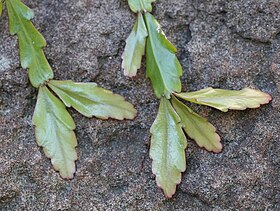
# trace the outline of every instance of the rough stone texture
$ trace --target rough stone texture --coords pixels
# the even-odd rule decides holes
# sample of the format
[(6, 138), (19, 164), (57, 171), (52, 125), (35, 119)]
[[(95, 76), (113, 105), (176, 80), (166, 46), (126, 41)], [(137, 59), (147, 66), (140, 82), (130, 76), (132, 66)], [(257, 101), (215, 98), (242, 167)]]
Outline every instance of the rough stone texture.
[(76, 133), (79, 143), (78, 151), (77, 172), (75, 179), (67, 181), (61, 179), (41, 150), (36, 144), (31, 120), (36, 100), (37, 91), (28, 82), (26, 71), (20, 68), (16, 38), (8, 35), (7, 15), (5, 11), (0, 20), (0, 140), (0, 210), (189, 210), (280, 210), (280, 146), (279, 142), (280, 94), (280, 0), (174, 0), (158, 1), (154, 8), (154, 14), (160, 22), (168, 37), (179, 49), (178, 56), (184, 68), (183, 83), (184, 90), (195, 90), (209, 86), (230, 89), (240, 89), (247, 86), (260, 89), (272, 95), (274, 100), (268, 105), (255, 110), (233, 111), (222, 113), (210, 108), (192, 105), (192, 108), (210, 120), (216, 126), (224, 144), (224, 151), (219, 154), (213, 154), (199, 148), (190, 140), (187, 152), (187, 170), (174, 198), (166, 201), (160, 189), (156, 187), (155, 179), (151, 172), (151, 161), (148, 155), (149, 129), (156, 115), (158, 103), (154, 96), (149, 81), (145, 78), (144, 67), (140, 70), (138, 76), (132, 79), (124, 77), (121, 70), (121, 57), (125, 41), (132, 27), (135, 17), (129, 10), (126, 0), (49, 0), (39, 1), (24, 0), (36, 13), (35, 24), (49, 42), (45, 52), (55, 72), (56, 79), (71, 79), (75, 81), (93, 81), (124, 96), (135, 105), (139, 113), (135, 121), (124, 121), (88, 119), (71, 110), (77, 125)]

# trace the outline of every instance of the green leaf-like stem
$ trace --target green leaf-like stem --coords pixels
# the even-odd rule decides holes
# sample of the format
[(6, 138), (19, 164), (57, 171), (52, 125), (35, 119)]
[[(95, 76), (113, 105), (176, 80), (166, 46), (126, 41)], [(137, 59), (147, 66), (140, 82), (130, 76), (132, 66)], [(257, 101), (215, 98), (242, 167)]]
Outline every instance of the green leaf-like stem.
[(222, 148), (222, 144), (220, 142), (220, 138), (218, 134), (216, 132), (216, 128), (211, 124), (204, 118), (200, 116), (196, 113), (192, 111), (189, 107), (185, 105), (176, 98), (177, 97), (172, 96), (172, 104), (177, 112), (181, 119), (181, 123), (185, 131), (188, 135), (191, 138), (195, 140), (197, 144), (201, 147), (203, 147), (209, 151), (212, 151), (216, 153), (221, 152)]
[(66, 109), (64, 104), (56, 97), (49, 91), (47, 87), (44, 86), (39, 88), (38, 100), (36, 106), (33, 117), (33, 124), (36, 126), (35, 131), (36, 139), (39, 146), (42, 146), (45, 153), (48, 158), (50, 158), (55, 170), (59, 171), (62, 178), (71, 179), (75, 171), (75, 160), (77, 160), (77, 154), (75, 148), (77, 145), (77, 141), (75, 135), (73, 131), (75, 128), (75, 124), (72, 118)]
[(152, 10), (152, 3), (156, 1), (157, 0), (128, 0), (129, 5), (131, 10), (136, 13), (139, 12), (151, 12)]
[(30, 20), (34, 17), (34, 12), (30, 9), (19, 0), (6, 0), (6, 6), (8, 11), (9, 19), (9, 26), (11, 35), (17, 34), (19, 42), (21, 65), (24, 68), (28, 68), (29, 79), (31, 83), (34, 87), (38, 87), (53, 77), (53, 72), (42, 50), (43, 47), (46, 46), (46, 42), (42, 35), (38, 32)]
[(3, 5), (2, 0), (0, 0), (0, 17), (2, 15)]
[(161, 29), (159, 24), (153, 16), (149, 13), (145, 13), (145, 19), (149, 35), (147, 39), (146, 54), (146, 69), (147, 76), (151, 79), (154, 90), (157, 97), (160, 98), (164, 96), (169, 99), (171, 93), (176, 92), (181, 92), (181, 86), (180, 77), (182, 74), (182, 68), (175, 54), (177, 50), (167, 39), (165, 35)]
[(62, 81), (52, 80), (47, 84), (59, 97), (64, 103), (67, 107), (71, 107), (71, 106), (82, 114), (88, 117), (95, 116), (99, 118), (106, 119), (110, 117), (120, 120), (127, 119), (133, 119), (136, 115), (137, 111), (134, 109), (133, 105), (128, 102), (126, 102), (122, 96), (112, 93), (112, 92), (99, 87), (94, 83), (75, 83), (71, 81)]
[(169, 100), (163, 97), (161, 100), (159, 109), (157, 117), (151, 128), (152, 138), (151, 136), (150, 156), (153, 160), (152, 164), (152, 168), (153, 172), (156, 176), (157, 185), (162, 188), (166, 197), (171, 198), (176, 190), (176, 185), (181, 182), (181, 172), (184, 172), (186, 168), (186, 163), (185, 150), (187, 146), (186, 138), (180, 124), (180, 118), (172, 106)]
[(179, 98), (198, 104), (210, 106), (220, 110), (226, 113), (229, 109), (236, 110), (244, 110), (247, 108), (257, 108), (261, 106), (259, 105), (270, 103), (268, 102), (272, 99), (271, 96), (263, 92), (249, 88), (245, 88), (239, 91), (233, 90), (216, 89), (210, 88), (206, 88), (201, 90), (193, 92), (189, 92), (176, 94)]
[(141, 13), (139, 13), (135, 24), (131, 33), (126, 41), (126, 45), (122, 58), (123, 59), (122, 66), (124, 70), (124, 75), (129, 76), (131, 77), (136, 75), (137, 71), (141, 66), (142, 55), (143, 56), (144, 55), (146, 42), (146, 38), (148, 35), (143, 16)]

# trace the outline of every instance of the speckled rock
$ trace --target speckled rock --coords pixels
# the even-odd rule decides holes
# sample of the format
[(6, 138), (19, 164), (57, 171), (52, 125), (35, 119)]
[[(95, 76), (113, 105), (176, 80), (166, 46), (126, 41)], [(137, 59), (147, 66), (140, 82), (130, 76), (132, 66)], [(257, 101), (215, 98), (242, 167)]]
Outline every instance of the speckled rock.
[(45, 51), (48, 59), (54, 70), (56, 79), (71, 79), (75, 81), (93, 81), (122, 95), (136, 106), (139, 114), (134, 121), (125, 121), (89, 119), (70, 109), (77, 126), (76, 132), (79, 143), (78, 151), (77, 172), (74, 180), (68, 181), (61, 179), (36, 143), (31, 119), (35, 105), (37, 92), (30, 84), (25, 70), (20, 68), (16, 37), (9, 36), (6, 10), (2, 15), (0, 22), (0, 182), (0, 210), (169, 210), (280, 210), (280, 146), (279, 142), (280, 104), (280, 0), (173, 0), (159, 1), (155, 4), (154, 13), (169, 38), (178, 48), (178, 56), (184, 69), (183, 82), (183, 89), (192, 91), (210, 86), (218, 88), (237, 89), (248, 87), (260, 89), (272, 95), (273, 102), (256, 110), (234, 111), (222, 113), (210, 108), (192, 105), (193, 109), (209, 119), (217, 127), (225, 148), (221, 154), (213, 154), (199, 148), (190, 139), (187, 151), (187, 171), (183, 174), (182, 181), (173, 199), (167, 201), (157, 186), (151, 170), (151, 161), (148, 154), (149, 142), (149, 129), (156, 115), (158, 104), (142, 67), (137, 77), (130, 79), (123, 76), (121, 68), (121, 57), (126, 39), (132, 27), (136, 16), (130, 12), (126, 0), (60, 0), (49, 0), (39, 1), (24, 0), (37, 13), (34, 22), (49, 43)]

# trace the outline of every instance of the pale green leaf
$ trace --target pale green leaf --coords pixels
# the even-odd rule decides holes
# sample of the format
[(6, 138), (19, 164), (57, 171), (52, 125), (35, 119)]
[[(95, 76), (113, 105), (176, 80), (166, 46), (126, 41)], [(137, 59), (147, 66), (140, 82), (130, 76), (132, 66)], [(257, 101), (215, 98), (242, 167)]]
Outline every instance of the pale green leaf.
[(34, 12), (30, 9), (19, 0), (6, 0), (6, 4), (8, 12), (9, 18), (9, 23), (10, 33), (13, 35), (18, 34), (19, 42), (21, 65), (24, 68), (28, 68), (29, 79), (31, 83), (34, 87), (38, 87), (53, 77), (53, 73), (51, 68), (42, 50), (43, 47), (46, 46), (46, 42), (42, 35), (38, 32), (30, 20), (34, 17)]
[(263, 104), (267, 104), (271, 100), (271, 96), (263, 92), (249, 88), (245, 88), (239, 91), (208, 88), (193, 92), (190, 92), (175, 94), (179, 97), (185, 100), (198, 104), (210, 106), (220, 110), (226, 113), (229, 109), (238, 110), (244, 110), (247, 108), (256, 108)]
[(177, 99), (174, 97), (172, 97), (172, 103), (176, 111), (180, 117), (181, 119), (181, 123), (185, 131), (188, 135), (191, 138), (195, 140), (197, 144), (201, 147), (203, 147), (209, 151), (212, 151), (217, 153), (222, 151), (222, 145), (220, 142), (220, 138), (218, 134), (216, 132), (216, 128), (205, 119), (194, 112), (188, 107), (182, 103)]
[(181, 92), (181, 86), (180, 77), (182, 74), (182, 68), (175, 54), (177, 51), (175, 47), (168, 41), (155, 18), (151, 14), (147, 13), (145, 15), (145, 19), (148, 30), (149, 35), (147, 39), (146, 54), (146, 62), (147, 76), (151, 79), (152, 83), (155, 93), (158, 98), (165, 96), (169, 99), (172, 92)]
[(152, 10), (152, 3), (156, 1), (157, 0), (128, 0), (129, 5), (131, 10), (136, 13), (139, 12), (143, 11), (146, 12), (151, 12)]
[(105, 89), (99, 87), (94, 83), (75, 83), (71, 81), (63, 81), (51, 80), (47, 85), (57, 94), (67, 107), (71, 107), (71, 106), (82, 114), (88, 117), (95, 116), (99, 118), (106, 119), (110, 117), (120, 120), (127, 119), (133, 119), (136, 115), (137, 111), (134, 109), (133, 105), (127, 102), (122, 96), (115, 94)]
[(63, 103), (49, 91), (47, 87), (44, 86), (39, 89), (38, 99), (33, 117), (33, 124), (36, 126), (35, 131), (36, 139), (39, 146), (42, 146), (45, 153), (48, 158), (50, 158), (55, 170), (59, 171), (61, 176), (68, 179), (73, 178), (73, 174), (75, 173), (75, 160), (77, 160), (77, 154), (75, 148), (77, 145), (77, 141), (75, 135), (73, 131), (75, 128), (75, 124), (72, 118), (66, 109)]
[(139, 13), (135, 24), (131, 33), (126, 41), (126, 45), (122, 58), (123, 59), (122, 66), (124, 70), (124, 74), (131, 77), (136, 75), (137, 71), (141, 66), (142, 55), (143, 56), (144, 55), (146, 42), (146, 38), (148, 34), (143, 17), (144, 16), (140, 13)]
[(175, 111), (168, 100), (164, 96), (161, 100), (159, 109), (158, 114), (155, 121), (152, 126), (151, 130), (152, 138), (151, 136), (150, 156), (153, 160), (152, 164), (152, 168), (153, 172), (156, 176), (157, 185), (162, 188), (166, 197), (171, 198), (176, 190), (176, 185), (180, 183), (181, 179), (181, 172), (184, 172), (186, 169), (186, 163), (185, 150), (187, 146), (186, 138), (180, 124), (180, 118)]

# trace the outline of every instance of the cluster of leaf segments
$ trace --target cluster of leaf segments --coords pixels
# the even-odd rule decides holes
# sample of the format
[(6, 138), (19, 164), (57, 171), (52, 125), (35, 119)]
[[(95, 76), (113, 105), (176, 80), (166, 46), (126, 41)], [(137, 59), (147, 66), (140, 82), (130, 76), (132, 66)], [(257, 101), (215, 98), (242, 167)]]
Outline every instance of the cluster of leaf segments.
[(268, 103), (271, 99), (270, 95), (257, 90), (248, 88), (238, 91), (208, 88), (193, 92), (189, 92), (181, 93), (181, 84), (180, 77), (182, 74), (182, 68), (175, 54), (177, 50), (167, 39), (158, 22), (150, 12), (152, 11), (152, 4), (156, 0), (127, 0), (132, 11), (137, 13), (137, 19), (132, 31), (127, 40), (125, 49), (122, 58), (123, 59), (122, 66), (124, 70), (124, 74), (131, 77), (136, 75), (137, 70), (141, 65), (142, 57), (146, 51), (146, 75), (151, 81), (156, 97), (160, 99), (160, 104), (158, 114), (150, 130), (152, 135), (150, 149), (150, 156), (153, 161), (152, 166), (152, 170), (156, 177), (157, 185), (162, 188), (166, 197), (171, 198), (176, 190), (176, 185), (180, 183), (181, 179), (181, 172), (186, 171), (186, 161), (185, 150), (187, 146), (187, 140), (183, 131), (201, 147), (216, 153), (221, 152), (222, 148), (219, 135), (216, 132), (216, 128), (205, 119), (193, 111), (179, 100), (179, 98), (194, 103), (202, 105), (210, 106), (225, 112), (229, 109), (242, 110), (249, 108), (256, 108), (263, 104)]
[[(17, 35), (19, 43), (21, 67), (28, 69), (29, 79), (32, 85), (39, 89), (38, 97), (32, 123), (36, 126), (35, 131), (36, 139), (39, 146), (42, 146), (46, 156), (50, 158), (55, 170), (59, 171), (62, 178), (73, 178), (75, 170), (75, 160), (77, 160), (77, 154), (75, 149), (77, 145), (77, 141), (74, 131), (75, 123), (65, 107), (72, 107), (80, 113), (87, 117), (95, 116), (102, 119), (113, 118), (120, 120), (127, 119), (132, 119), (136, 116), (136, 111), (132, 105), (124, 100), (125, 99), (121, 96), (99, 87), (94, 83), (77, 83), (70, 81), (63, 81), (53, 80), (53, 72), (48, 62), (42, 49), (46, 45), (46, 41), (33, 25), (31, 20), (34, 16), (34, 12), (30, 9), (19, 0), (5, 0), (6, 7), (8, 12), (9, 22), (9, 28), (11, 35)], [(4, 1), (0, 0), (0, 13), (1, 15)]]

